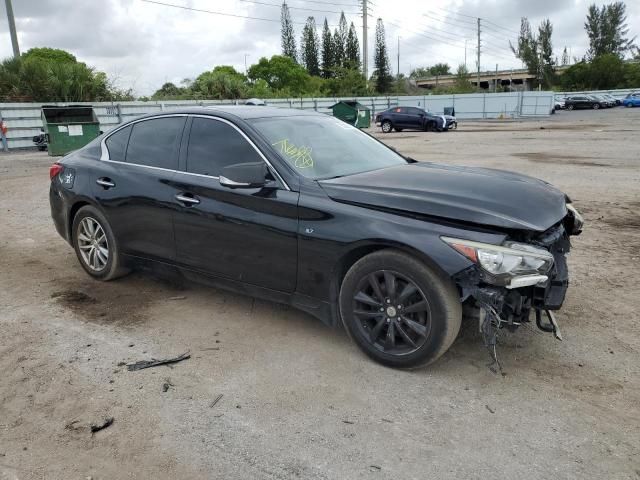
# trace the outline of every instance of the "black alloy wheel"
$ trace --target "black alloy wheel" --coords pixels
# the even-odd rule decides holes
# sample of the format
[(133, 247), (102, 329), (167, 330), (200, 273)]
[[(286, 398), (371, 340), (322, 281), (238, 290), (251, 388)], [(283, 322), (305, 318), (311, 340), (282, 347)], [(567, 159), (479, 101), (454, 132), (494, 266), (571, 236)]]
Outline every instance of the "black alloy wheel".
[(367, 336), (374, 347), (381, 351), (394, 355), (403, 355), (415, 352), (425, 343), (429, 335), (431, 327), (429, 302), (418, 286), (411, 280), (399, 273), (391, 270), (378, 270), (362, 278), (358, 284), (357, 291), (353, 298), (353, 312), (357, 319), (357, 325), (362, 335)]
[(420, 260), (404, 252), (393, 249), (383, 249), (367, 255), (359, 260), (349, 269), (342, 282), (339, 297), (340, 316), (347, 333), (364, 353), (379, 363), (396, 368), (411, 368), (429, 364), (441, 356), (451, 345), (459, 332), (462, 315), (460, 295), (451, 279), (433, 270)]
[(390, 133), (392, 129), (392, 125), (390, 121), (386, 120), (382, 122), (381, 127), (383, 133)]

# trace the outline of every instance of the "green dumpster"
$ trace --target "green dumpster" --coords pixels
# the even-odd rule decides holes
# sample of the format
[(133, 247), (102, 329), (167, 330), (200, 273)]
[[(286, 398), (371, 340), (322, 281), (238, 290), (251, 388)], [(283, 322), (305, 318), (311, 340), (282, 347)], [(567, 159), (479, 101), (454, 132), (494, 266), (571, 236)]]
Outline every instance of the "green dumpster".
[(371, 117), (370, 109), (356, 101), (341, 101), (330, 107), (334, 117), (338, 118), (358, 128), (366, 128), (370, 127)]
[(48, 144), (48, 154), (51, 156), (60, 156), (81, 148), (95, 138), (100, 135), (100, 126), (96, 114), (91, 106), (43, 106), (41, 114), (43, 124)]

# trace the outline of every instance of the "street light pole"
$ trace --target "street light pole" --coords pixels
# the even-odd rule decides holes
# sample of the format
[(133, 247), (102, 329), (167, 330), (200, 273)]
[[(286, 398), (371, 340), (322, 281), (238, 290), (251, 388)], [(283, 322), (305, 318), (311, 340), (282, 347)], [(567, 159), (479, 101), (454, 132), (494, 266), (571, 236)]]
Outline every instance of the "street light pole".
[(247, 75), (248, 70), (247, 69), (247, 57), (251, 56), (250, 55), (245, 53), (244, 56), (245, 75)]
[(397, 53), (397, 77), (399, 81), (400, 79), (400, 36), (398, 36), (397, 39), (398, 48)]
[(6, 7), (9, 26), (10, 34), (12, 45), (14, 57), (16, 58), (20, 57), (20, 54), (16, 30), (12, 4), (11, 0), (5, 0)]

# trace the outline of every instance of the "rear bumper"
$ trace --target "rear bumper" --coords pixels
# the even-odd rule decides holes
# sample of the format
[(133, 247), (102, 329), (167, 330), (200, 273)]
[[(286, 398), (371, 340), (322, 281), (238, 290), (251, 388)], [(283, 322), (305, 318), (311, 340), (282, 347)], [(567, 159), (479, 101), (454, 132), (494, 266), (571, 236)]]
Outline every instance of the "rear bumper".
[(53, 181), (49, 191), (49, 197), (52, 220), (57, 231), (66, 241), (70, 243), (69, 233), (67, 228), (68, 222), (68, 210), (66, 207), (66, 203), (64, 199), (64, 192), (59, 187), (55, 187)]

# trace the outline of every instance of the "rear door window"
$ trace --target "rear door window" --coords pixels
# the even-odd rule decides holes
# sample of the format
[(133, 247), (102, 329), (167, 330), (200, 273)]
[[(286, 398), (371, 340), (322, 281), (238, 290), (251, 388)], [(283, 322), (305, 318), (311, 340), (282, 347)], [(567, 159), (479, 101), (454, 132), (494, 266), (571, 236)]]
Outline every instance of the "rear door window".
[(127, 146), (132, 127), (130, 125), (123, 128), (109, 136), (105, 141), (105, 143), (109, 153), (109, 159), (117, 161), (125, 161)]
[(219, 120), (196, 117), (193, 120), (190, 132), (187, 154), (187, 172), (192, 173), (217, 177), (221, 174), (223, 167), (239, 163), (258, 162), (263, 161), (259, 154), (240, 132), (230, 125)]
[(178, 153), (186, 117), (168, 117), (152, 119), (139, 122), (133, 125), (128, 145), (126, 156), (127, 163), (174, 170), (178, 169)]

